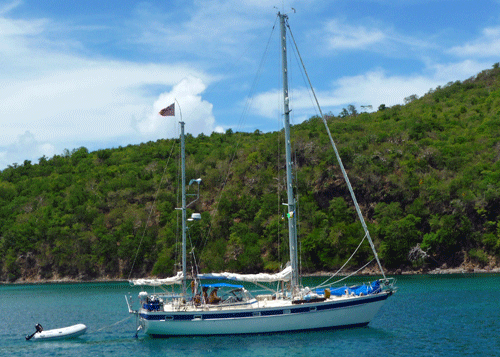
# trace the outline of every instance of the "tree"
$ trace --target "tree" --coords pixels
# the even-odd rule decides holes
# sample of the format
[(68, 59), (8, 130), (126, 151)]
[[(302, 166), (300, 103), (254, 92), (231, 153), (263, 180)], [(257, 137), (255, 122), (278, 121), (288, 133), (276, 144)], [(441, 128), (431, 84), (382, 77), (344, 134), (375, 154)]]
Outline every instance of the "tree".
[(351, 104), (349, 106), (348, 104), (347, 110), (349, 114), (349, 116), (356, 116), (358, 113), (355, 106)]
[(418, 99), (419, 98), (418, 95), (414, 94), (413, 94), (409, 96), (404, 98), (404, 103), (407, 104), (408, 104)]
[(355, 106), (351, 104), (347, 106), (347, 109), (345, 108), (344, 107), (339, 115), (339, 116), (343, 118), (348, 116), (353, 117), (357, 115), (358, 113)]

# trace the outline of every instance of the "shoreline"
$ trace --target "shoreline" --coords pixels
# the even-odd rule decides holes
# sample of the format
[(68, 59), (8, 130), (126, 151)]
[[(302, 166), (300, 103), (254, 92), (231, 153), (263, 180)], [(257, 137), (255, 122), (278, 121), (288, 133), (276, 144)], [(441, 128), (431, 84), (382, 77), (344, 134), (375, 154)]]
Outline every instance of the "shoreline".
[[(460, 268), (437, 268), (430, 270), (422, 270), (414, 271), (410, 270), (394, 271), (386, 271), (384, 275), (389, 276), (416, 275), (442, 275), (465, 274), (490, 274), (500, 273), (500, 267), (490, 268), (491, 269), (481, 268), (468, 269)], [(320, 272), (305, 274), (302, 276), (308, 277), (325, 276), (332, 275), (334, 272), (328, 272), (322, 271)], [(381, 272), (365, 272), (357, 274), (357, 276), (372, 276), (381, 275)]]
[[(386, 276), (419, 275), (442, 275), (465, 274), (493, 274), (500, 273), (500, 267), (496, 267), (492, 268), (488, 267), (484, 268), (467, 268), (460, 267), (456, 268), (437, 268), (430, 270), (420, 270), (414, 271), (410, 270), (406, 270), (386, 271)], [(95, 283), (113, 283), (128, 282), (128, 279), (112, 278), (100, 278), (88, 280), (84, 279), (66, 278), (42, 279), (37, 279), (29, 278), (27, 279), (19, 279), (13, 282), (0, 281), (0, 285), (18, 285), (41, 284), (58, 284)], [(305, 277), (311, 277), (330, 276), (335, 272), (320, 271), (313, 273), (309, 273), (302, 275)], [(364, 271), (355, 276), (372, 276), (381, 275), (379, 271)], [(345, 272), (344, 276), (351, 272)]]

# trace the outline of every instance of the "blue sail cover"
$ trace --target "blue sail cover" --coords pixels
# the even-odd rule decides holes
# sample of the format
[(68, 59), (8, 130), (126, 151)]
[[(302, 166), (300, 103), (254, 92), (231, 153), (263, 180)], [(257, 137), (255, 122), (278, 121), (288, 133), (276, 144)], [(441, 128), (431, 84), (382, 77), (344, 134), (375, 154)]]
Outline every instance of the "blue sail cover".
[[(357, 295), (361, 294), (366, 295), (377, 293), (381, 291), (379, 280), (373, 282), (369, 285), (364, 284), (359, 286), (347, 287), (347, 286), (335, 288), (330, 288), (330, 292), (332, 296), (352, 295), (352, 294)], [(316, 289), (316, 293), (320, 294), (324, 294), (324, 289)]]
[(223, 287), (236, 288), (241, 288), (245, 287), (243, 285), (239, 285), (224, 283), (215, 283), (211, 284), (203, 284), (200, 286), (205, 287), (213, 288), (217, 287), (219, 288)]

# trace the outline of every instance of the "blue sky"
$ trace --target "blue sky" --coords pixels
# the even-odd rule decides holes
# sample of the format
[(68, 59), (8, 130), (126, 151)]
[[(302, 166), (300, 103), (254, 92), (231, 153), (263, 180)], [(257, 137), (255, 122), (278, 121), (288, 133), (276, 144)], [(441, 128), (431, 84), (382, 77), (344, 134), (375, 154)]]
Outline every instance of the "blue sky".
[[(157, 112), (177, 99), (188, 131), (194, 135), (230, 129), (237, 131), (273, 131), (282, 128), (278, 109), (281, 80), (279, 71), (278, 28), (270, 38), (278, 9), (289, 14), (289, 22), (324, 112), (338, 113), (350, 103), (357, 107), (402, 104), (405, 97), (414, 94), (421, 96), (431, 89), (449, 82), (468, 78), (500, 61), (500, 0), (305, 0), (297, 1), (247, 0), (208, 0), (118, 1), (0, 0), (0, 170), (12, 164), (62, 154), (64, 150), (85, 146), (91, 151), (178, 136), (179, 110), (175, 119), (160, 117)], [(297, 124), (317, 113), (299, 71), (290, 66), (292, 121)], [(269, 46), (264, 66), (260, 65), (269, 39)], [(290, 50), (291, 64), (297, 61)]]

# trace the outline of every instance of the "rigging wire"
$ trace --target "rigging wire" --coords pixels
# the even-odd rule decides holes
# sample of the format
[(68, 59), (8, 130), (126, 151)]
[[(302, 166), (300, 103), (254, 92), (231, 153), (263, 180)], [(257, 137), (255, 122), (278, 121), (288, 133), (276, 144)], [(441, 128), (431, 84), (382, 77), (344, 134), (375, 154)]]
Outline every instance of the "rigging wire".
[(309, 77), (306, 70), (292, 32), (287, 21), (287, 26), (295, 47), (296, 49), (304, 70), (305, 75), (307, 78), (312, 92), (314, 97), (323, 122), (329, 137), (332, 146), (336, 155), (337, 160), (342, 172), (350, 193), (356, 209), (358, 216), (366, 234), (369, 243), (381, 273), (386, 281), (386, 277), (374, 245), (365, 222), (364, 218), (360, 209), (355, 195), (346, 172), (343, 164), (332, 136), (324, 115), (323, 114)]
[[(238, 124), (237, 129), (238, 131), (243, 126), (247, 118), (256, 89), (258, 81), (263, 71), (264, 64), (269, 50), (269, 45), (278, 19), (276, 19), (271, 32), (266, 48), (262, 57), (256, 77), (254, 79), (251, 89), (249, 99), (248, 97)], [(175, 145), (175, 140), (173, 140), (171, 152), (169, 156), (157, 191), (154, 197), (153, 203), (145, 226), (128, 277), (129, 280), (136, 263), (140, 248), (144, 239), (146, 230), (151, 218), (159, 192), (166, 174), (167, 168), (171, 158)], [(218, 197), (215, 204), (215, 208), (214, 212), (217, 212), (217, 208), (231, 173), (232, 164), (236, 156), (237, 150), (241, 142), (237, 141), (236, 145), (236, 149), (229, 161), (229, 165), (225, 179), (221, 186)], [(179, 239), (179, 214), (177, 214), (177, 220), (176, 239), (175, 244), (176, 248), (175, 255), (176, 257), (180, 256)], [(202, 251), (206, 245), (211, 231), (212, 225), (210, 224), (205, 236), (202, 247)], [(206, 92), (207, 94), (215, 90), (219, 84), (216, 84)], [(188, 117), (202, 104), (200, 103), (188, 113)], [(180, 175), (177, 175), (178, 178), (177, 187), (180, 187)], [(177, 190), (177, 203), (179, 200), (179, 190)], [(247, 51), (252, 47), (248, 46)], [(178, 165), (178, 170), (180, 170), (180, 165)], [(245, 51), (240, 58), (247, 52)], [(178, 260), (174, 257), (174, 261)]]
[(343, 269), (355, 255), (361, 246), (365, 239), (366, 239), (367, 236), (366, 233), (364, 237), (361, 241), (356, 249), (352, 254), (347, 260), (342, 267), (337, 270), (337, 272), (332, 275), (325, 281), (317, 286), (316, 287), (316, 288), (326, 286), (325, 284), (326, 284), (343, 270)]
[(280, 217), (284, 217), (282, 215), (281, 188), (281, 178), (280, 171), (281, 173), (280, 167), (281, 167), (280, 163), (281, 153), (281, 138), (280, 131), (277, 136), (277, 146), (278, 150), (277, 161), (276, 165), (277, 165), (277, 205), (277, 216), (279, 220), (277, 226), (277, 253), (278, 262), (282, 263), (281, 262), (281, 221)]
[[(257, 73), (252, 84), (249, 95), (245, 103), (240, 119), (238, 123), (237, 130), (242, 127), (246, 121), (249, 112), (251, 107), (257, 86), (259, 80), (262, 74), (266, 58), (269, 51), (269, 45), (277, 23), (277, 19), (276, 19), (271, 31), (265, 50), (260, 62)], [(237, 151), (240, 145), (240, 141), (237, 140), (235, 149), (229, 161), (227, 172), (223, 181), (220, 188), (218, 195), (215, 201), (213, 214), (216, 214), (218, 210), (218, 206), (220, 202), (230, 176), (231, 176), (232, 171), (231, 171), (234, 160), (237, 154)], [(201, 249), (203, 250), (208, 242), (208, 241), (212, 227), (210, 223), (208, 230), (205, 235)]]
[[(287, 32), (288, 37), (290, 41), (290, 42), (294, 43), (295, 46), (291, 46), (292, 52), (296, 61), (296, 64), (298, 68), (304, 68), (304, 71), (298, 70), (301, 75), (303, 82), (305, 88), (309, 88), (310, 82), (308, 85), (308, 83), (305, 72), (305, 67), (302, 66), (301, 63), (300, 53), (298, 53), (298, 48), (292, 36), (290, 27), (289, 27), (287, 22), (287, 25), (290, 31)], [(306, 91), (309, 97), (311, 103), (311, 107), (314, 108), (315, 113), (319, 116), (318, 107), (314, 101), (313, 94), (311, 91), (312, 90), (308, 90)]]
[[(176, 207), (182, 207), (182, 185), (183, 187), (182, 179), (183, 175), (182, 174), (182, 146), (181, 142), (182, 140), (180, 137), (182, 129), (182, 123), (183, 121), (180, 103), (179, 103), (175, 97), (179, 110), (180, 118), (180, 123), (179, 121), (175, 127), (177, 128), (176, 137), (179, 143), (178, 149), (179, 149), (178, 155), (177, 176), (177, 194)], [(183, 239), (182, 226), (182, 210), (176, 210), (176, 230), (175, 241), (174, 262), (174, 268), (177, 264), (178, 270), (182, 270), (182, 264), (183, 260), (182, 253), (183, 251), (182, 244), (179, 244), (179, 239), (182, 243)]]
[(198, 266), (198, 262), (197, 264), (196, 257), (194, 252), (195, 248), (195, 245), (193, 244), (191, 234), (189, 228), (188, 230), (188, 235), (191, 246), (191, 249), (190, 253), (192, 257), (193, 262), (192, 263), (192, 268), (194, 265), (194, 267), (196, 271), (196, 276), (199, 275)]
[[(355, 275), (359, 272), (366, 268), (369, 265), (376, 259), (374, 258), (357, 270), (346, 276), (328, 285), (334, 285), (340, 283), (340, 282), (349, 278)], [(321, 285), (316, 288), (325, 287), (325, 285), (324, 285)]]
[[(300, 232), (300, 204), (299, 200), (300, 196), (298, 186), (298, 172), (297, 145), (293, 145), (290, 143), (292, 146), (292, 156), (293, 160), (291, 164), (292, 164), (292, 180), (296, 189), (294, 190), (295, 198), (295, 210), (294, 214), (296, 217), (296, 224), (297, 232)], [(295, 67), (291, 65), (292, 59), (290, 56), (287, 56), (287, 60), (289, 61), (288, 69), (289, 75), (288, 79), (290, 84), (288, 90), (289, 99), (289, 103), (294, 103), (293, 98), (295, 94), (294, 88), (295, 88), (294, 82), (295, 76), (293, 72)], [(298, 250), (298, 255), (299, 263), (298, 261), (299, 277), (303, 276), (302, 275), (302, 249), (301, 240), (297, 238)], [(295, 113), (292, 108), (289, 108), (290, 126), (290, 132), (294, 131), (293, 123), (294, 125)], [(291, 132), (289, 136), (292, 136)], [(289, 37), (288, 31), (287, 36)]]
[[(282, 153), (282, 142), (285, 142), (284, 122), (282, 117), (283, 109), (283, 92), (279, 91), (280, 95), (276, 97), (276, 108), (280, 108), (276, 113), (276, 121), (278, 125), (277, 146), (277, 186), (277, 215), (279, 222), (277, 228), (278, 261), (281, 265), (282, 261), (281, 252), (281, 240), (285, 238), (281, 233), (282, 222), (280, 221), (284, 220), (284, 214), (282, 211), (283, 204), (282, 199), (281, 180), (283, 180), (283, 186), (286, 187), (286, 174), (282, 176), (280, 175), (282, 171), (280, 168), (286, 165), (286, 156), (284, 156), (284, 165), (280, 161)], [(281, 71), (275, 71), (281, 74), (274, 79), (277, 81), (277, 89), (283, 84), (283, 76)], [(289, 261), (288, 257), (284, 262), (283, 266)], [(281, 42), (279, 36), (277, 39), (278, 44)], [(275, 48), (280, 48), (277, 44)], [(276, 21), (279, 19), (276, 16)]]
[(162, 176), (156, 192), (154, 196), (153, 202), (150, 209), (146, 223), (144, 227), (142, 235), (134, 257), (134, 259), (128, 276), (128, 280), (130, 280), (140, 249), (145, 236), (146, 231), (149, 225), (154, 210), (156, 206), (155, 204), (167, 172), (168, 164), (172, 156), (173, 150), (175, 146), (175, 140), (173, 140), (172, 145), (171, 151), (166, 164), (164, 168), (163, 174)]
[(270, 45), (276, 25), (278, 19), (276, 18), (272, 28), (263, 54), (259, 63), (258, 69), (251, 86), (248, 97), (247, 97), (242, 114), (241, 113), (240, 119), (238, 123), (238, 128), (242, 128), (245, 123), (249, 113), (252, 106), (253, 101), (257, 86), (262, 75), (264, 66), (266, 61), (268, 57), (269, 49)]

